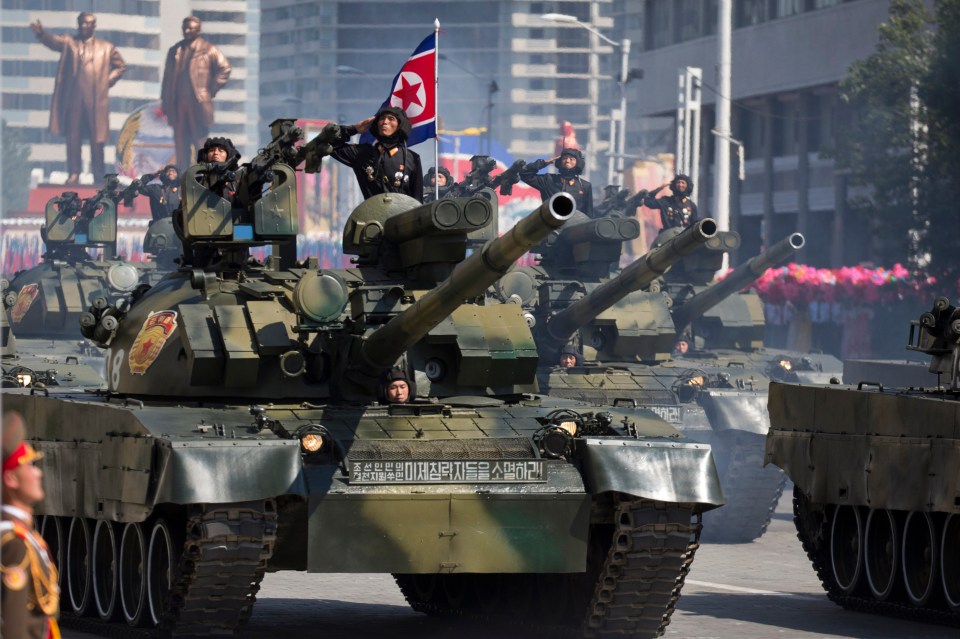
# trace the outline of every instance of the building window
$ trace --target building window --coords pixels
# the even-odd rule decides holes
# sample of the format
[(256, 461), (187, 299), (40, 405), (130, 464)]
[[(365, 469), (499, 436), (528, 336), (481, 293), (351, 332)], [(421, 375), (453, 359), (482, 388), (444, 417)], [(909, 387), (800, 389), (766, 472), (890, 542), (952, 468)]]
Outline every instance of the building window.
[(766, 16), (767, 0), (741, 0), (736, 4), (735, 11), (735, 26), (739, 28), (758, 24), (766, 20)]
[(672, 14), (673, 4), (672, 0), (648, 0), (646, 5), (647, 27), (646, 41), (651, 49), (661, 48), (673, 44)]

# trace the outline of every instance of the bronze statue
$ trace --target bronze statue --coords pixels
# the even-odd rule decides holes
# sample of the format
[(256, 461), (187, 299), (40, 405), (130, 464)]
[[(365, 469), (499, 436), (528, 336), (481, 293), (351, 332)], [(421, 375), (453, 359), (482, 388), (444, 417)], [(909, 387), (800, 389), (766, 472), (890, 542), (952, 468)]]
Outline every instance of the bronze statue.
[(182, 27), (184, 39), (169, 49), (166, 59), (161, 92), (162, 108), (174, 132), (177, 164), (183, 166), (192, 164), (191, 144), (198, 148), (209, 132), (214, 120), (212, 99), (227, 82), (232, 69), (228, 60), (217, 47), (200, 37), (201, 21), (192, 15), (183, 20)]
[(82, 166), (81, 145), (84, 138), (90, 139), (91, 159), (91, 170), (98, 179), (104, 175), (104, 146), (109, 137), (109, 110), (108, 91), (124, 74), (126, 66), (117, 48), (108, 41), (94, 37), (97, 16), (87, 11), (77, 15), (78, 31), (76, 36), (67, 34), (55, 35), (45, 31), (39, 19), (30, 25), (39, 41), (52, 50), (61, 52), (51, 107), (49, 129), (51, 134), (66, 136), (68, 183), (77, 183)]

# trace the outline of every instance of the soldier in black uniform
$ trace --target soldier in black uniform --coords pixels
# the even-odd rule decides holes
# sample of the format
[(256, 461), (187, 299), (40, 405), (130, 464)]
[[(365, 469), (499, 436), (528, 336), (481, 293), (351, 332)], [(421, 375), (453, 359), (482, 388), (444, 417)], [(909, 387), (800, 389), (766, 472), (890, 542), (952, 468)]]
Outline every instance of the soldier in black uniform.
[[(453, 184), (453, 180), (451, 174), (446, 168), (441, 166), (438, 170), (434, 167), (430, 168), (424, 178), (424, 203), (432, 202), (436, 199), (443, 199)], [(435, 197), (439, 191), (439, 198)]]
[(60, 635), (56, 619), (59, 608), (59, 595), (57, 570), (42, 537), (34, 528), (33, 505), (43, 499), (42, 471), (33, 464), (42, 457), (24, 440), (25, 430), (23, 420), (15, 411), (3, 414), (2, 469), (2, 520), (0, 524), (0, 569), (2, 585), (2, 625), (0, 633), (4, 639), (59, 639)]
[(157, 220), (170, 217), (175, 209), (180, 205), (180, 194), (179, 171), (175, 165), (169, 164), (162, 169), (157, 177), (159, 182), (154, 181), (139, 186), (139, 191), (148, 197), (153, 220)]
[[(381, 193), (402, 193), (421, 201), (423, 200), (423, 175), (420, 156), (405, 146), (411, 127), (408, 117), (400, 107), (387, 106), (381, 108), (373, 118), (369, 118), (354, 125), (341, 127), (341, 138), (334, 146), (333, 157), (354, 170), (361, 191), (365, 199)], [(363, 133), (372, 128), (372, 135), (378, 140), (373, 144), (350, 144), (348, 139), (357, 133)]]
[[(689, 177), (679, 173), (669, 184), (665, 184), (650, 193), (642, 200), (642, 204), (648, 208), (660, 210), (662, 228), (685, 227), (698, 221), (698, 210), (696, 205), (689, 196), (693, 189), (693, 184)], [(673, 195), (657, 198), (656, 194), (669, 186)]]
[(211, 137), (206, 139), (203, 146), (197, 152), (197, 162), (210, 164), (216, 170), (208, 175), (208, 179), (211, 183), (206, 187), (226, 199), (231, 199), (236, 193), (235, 173), (239, 167), (239, 160), (241, 155), (229, 138), (221, 137)]
[[(520, 179), (540, 192), (542, 200), (546, 200), (553, 195), (562, 191), (570, 194), (576, 199), (577, 209), (581, 212), (592, 218), (594, 214), (593, 209), (592, 184), (580, 177), (585, 167), (585, 159), (580, 149), (568, 148), (562, 151), (560, 156), (550, 159), (539, 159), (527, 164), (519, 173)], [(550, 174), (538, 175), (538, 172), (550, 164), (554, 163), (560, 174)]]

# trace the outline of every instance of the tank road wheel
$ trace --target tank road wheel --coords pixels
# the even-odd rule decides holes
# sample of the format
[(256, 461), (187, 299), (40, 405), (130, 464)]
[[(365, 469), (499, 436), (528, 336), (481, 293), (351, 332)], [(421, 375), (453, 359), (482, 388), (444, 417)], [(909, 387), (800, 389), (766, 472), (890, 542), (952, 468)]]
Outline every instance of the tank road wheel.
[(178, 554), (175, 550), (170, 528), (165, 520), (158, 519), (152, 529), (148, 543), (147, 556), (146, 587), (147, 593), (147, 607), (149, 611), (149, 619), (152, 625), (158, 625), (164, 614), (170, 608), (170, 595), (178, 559)]
[(846, 594), (854, 592), (860, 580), (863, 563), (863, 536), (864, 528), (862, 519), (859, 509), (853, 506), (839, 505), (836, 509), (832, 518), (830, 536), (830, 558), (833, 575), (839, 589)]
[(92, 546), (92, 574), (93, 590), (96, 610), (99, 617), (106, 621), (113, 619), (117, 611), (117, 555), (118, 545), (113, 523), (108, 521), (98, 520), (94, 530)]
[(63, 572), (64, 527), (61, 518), (53, 515), (44, 515), (39, 525), (39, 530), (43, 538), (46, 543), (51, 557), (55, 563), (59, 570), (58, 577), (62, 586)]
[(142, 525), (137, 523), (129, 523), (124, 527), (121, 537), (118, 567), (118, 576), (120, 601), (123, 617), (130, 626), (140, 626), (145, 619), (146, 606), (146, 542)]
[(927, 603), (935, 589), (938, 562), (937, 558), (938, 542), (933, 520), (929, 513), (913, 511), (906, 518), (902, 538), (902, 550), (901, 559), (907, 598), (914, 605), (920, 607)]
[(960, 515), (952, 512), (945, 521), (941, 544), (940, 563), (941, 575), (945, 598), (949, 608), (955, 612), (960, 612)]
[(92, 593), (91, 556), (91, 534), (89, 520), (79, 517), (73, 517), (71, 521), (67, 539), (66, 557), (65, 561), (67, 590), (69, 609), (78, 616), (83, 616), (91, 610)]
[(890, 597), (898, 581), (899, 563), (900, 533), (894, 513), (886, 509), (876, 510), (872, 509), (867, 518), (864, 540), (864, 567), (870, 591), (877, 600), (884, 601)]

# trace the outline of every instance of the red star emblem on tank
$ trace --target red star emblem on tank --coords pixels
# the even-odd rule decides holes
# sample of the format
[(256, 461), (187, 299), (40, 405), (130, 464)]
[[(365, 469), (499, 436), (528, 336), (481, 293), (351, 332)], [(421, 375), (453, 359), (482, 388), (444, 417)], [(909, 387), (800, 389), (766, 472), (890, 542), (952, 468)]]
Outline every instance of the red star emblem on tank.
[(166, 311), (152, 312), (145, 321), (131, 347), (128, 359), (129, 367), (132, 374), (144, 375), (158, 356), (161, 350), (177, 326), (177, 311), (167, 310)]
[(23, 319), (39, 293), (39, 285), (35, 283), (24, 285), (19, 292), (15, 303), (11, 310), (11, 319), (13, 323), (20, 323)]

